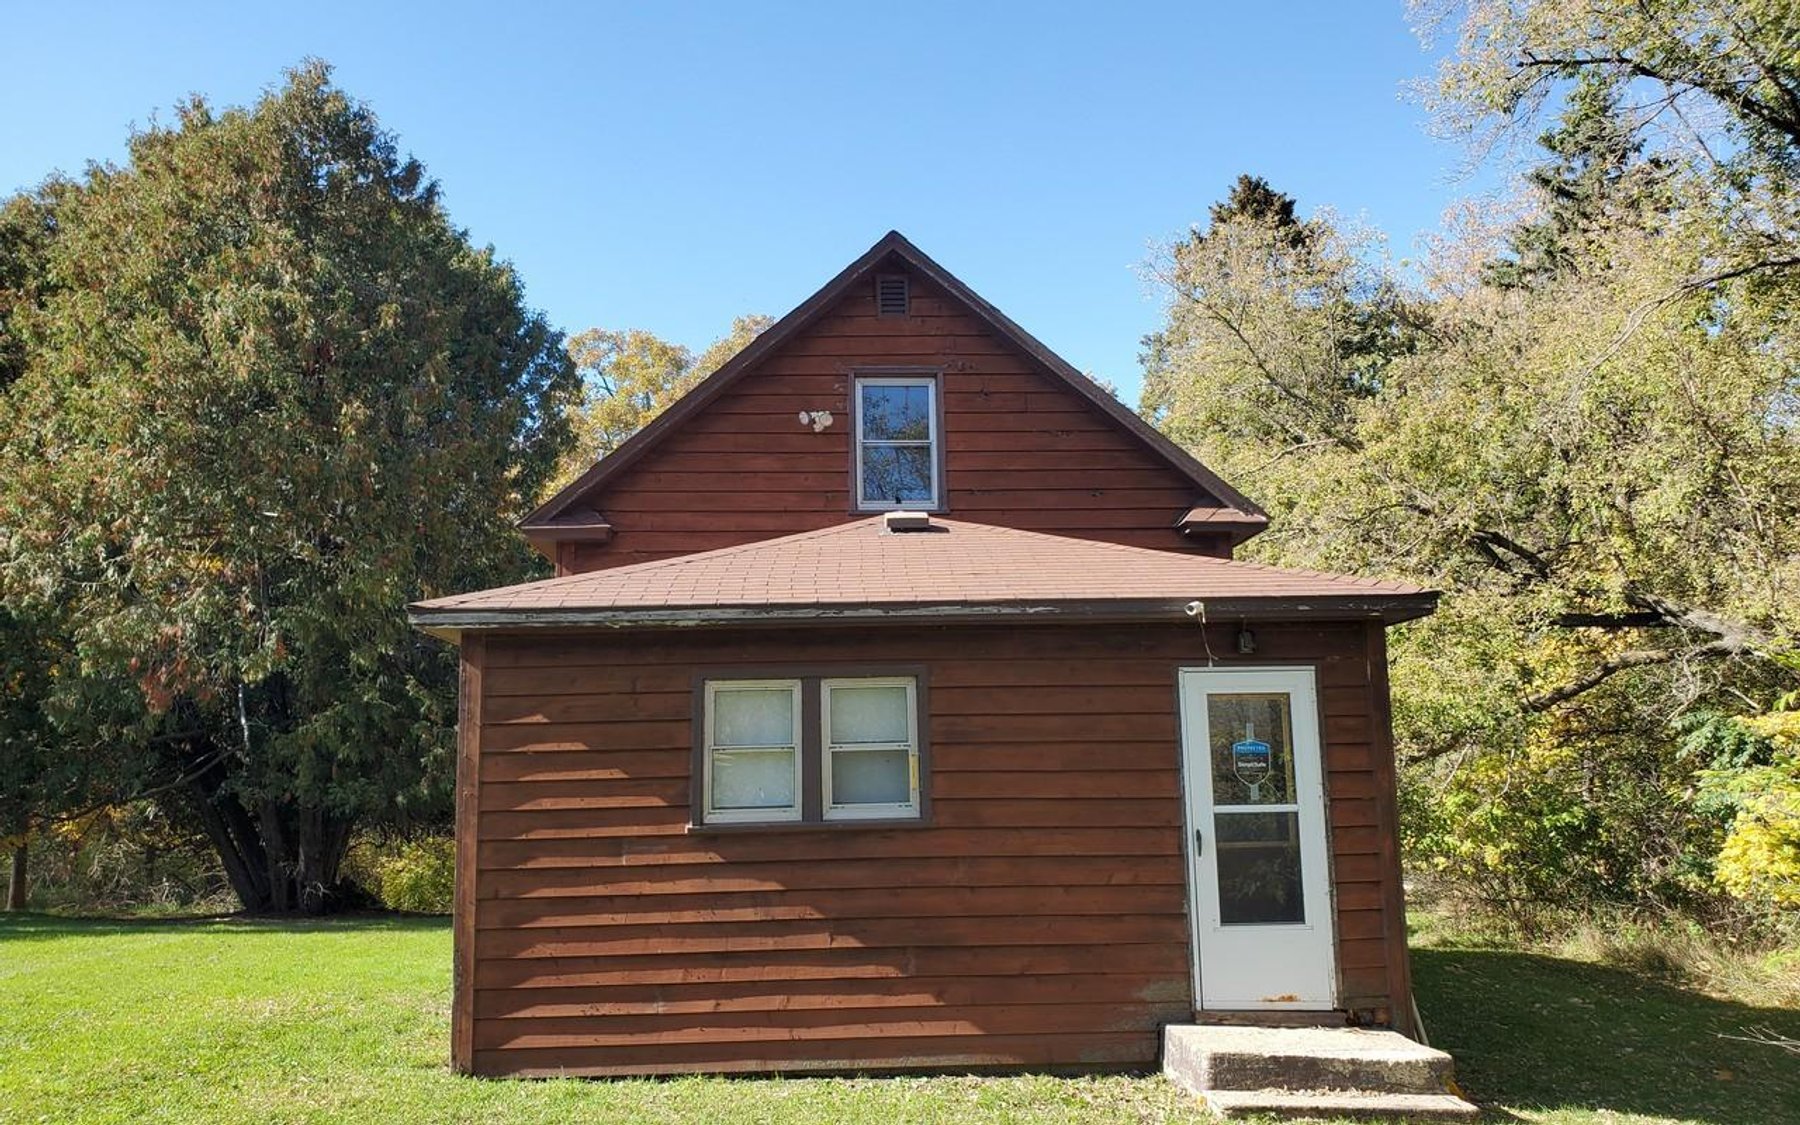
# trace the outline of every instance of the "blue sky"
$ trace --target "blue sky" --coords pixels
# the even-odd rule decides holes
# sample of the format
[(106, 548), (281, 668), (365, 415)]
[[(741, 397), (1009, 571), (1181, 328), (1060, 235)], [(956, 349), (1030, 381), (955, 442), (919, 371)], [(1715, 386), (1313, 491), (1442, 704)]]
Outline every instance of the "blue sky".
[(565, 329), (638, 326), (698, 348), (743, 312), (784, 313), (891, 227), (899, 229), (1080, 368), (1114, 381), (1136, 402), (1138, 338), (1157, 325), (1161, 306), (1138, 270), (1153, 246), (1200, 220), (1239, 172), (1260, 173), (1310, 210), (1325, 203), (1387, 231), (1403, 257), (1451, 201), (1484, 185), (1459, 176), (1462, 151), (1427, 136), (1425, 112), (1402, 96), (1403, 82), (1428, 73), (1432, 62), (1404, 23), (1401, 0), (1267, 0), (1264, 4), (1056, 3), (582, 4), (337, 4), (30, 5), (10, 11), (0, 61), (0, 190), (30, 185), (55, 168), (76, 173), (88, 159), (119, 159), (128, 130), (196, 91), (223, 105), (247, 102), (303, 56), (321, 56), (441, 182), (453, 218), (518, 266), (534, 303)]

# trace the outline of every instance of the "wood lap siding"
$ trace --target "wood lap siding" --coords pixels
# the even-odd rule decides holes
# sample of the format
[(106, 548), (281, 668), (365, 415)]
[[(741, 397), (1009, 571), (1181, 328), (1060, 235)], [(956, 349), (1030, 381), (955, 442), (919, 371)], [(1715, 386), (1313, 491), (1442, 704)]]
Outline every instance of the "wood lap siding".
[[(613, 1074), (993, 1067), (1125, 1068), (1155, 1065), (1160, 1025), (1191, 1018), (1174, 670), (1207, 661), (1200, 629), (1190, 625), (922, 629), (489, 638), (481, 659), (472, 992), (457, 998), (470, 1017), (468, 1068), (483, 1074)], [(694, 669), (835, 663), (913, 663), (929, 669), (932, 823), (916, 827), (688, 830)], [(1388, 1006), (1389, 865), (1381, 853), (1364, 625), (1260, 626), (1258, 662), (1319, 662), (1343, 984), (1348, 1007)], [(1234, 630), (1214, 629), (1212, 651), (1227, 652)]]
[[(987, 331), (982, 324), (923, 278), (913, 278), (912, 316), (876, 317), (871, 285), (860, 287), (828, 314), (757, 366), (586, 501), (612, 523), (615, 538), (605, 544), (568, 544), (559, 563), (563, 572), (579, 572), (728, 546), (824, 527), (856, 518), (851, 491), (851, 373), (860, 368), (892, 365), (940, 368), (949, 515), (971, 521), (1177, 551), (1229, 552), (1220, 536), (1183, 536), (1173, 525), (1200, 497), (1195, 487), (1087, 402)], [(798, 422), (800, 411), (832, 411), (832, 427), (818, 434)]]

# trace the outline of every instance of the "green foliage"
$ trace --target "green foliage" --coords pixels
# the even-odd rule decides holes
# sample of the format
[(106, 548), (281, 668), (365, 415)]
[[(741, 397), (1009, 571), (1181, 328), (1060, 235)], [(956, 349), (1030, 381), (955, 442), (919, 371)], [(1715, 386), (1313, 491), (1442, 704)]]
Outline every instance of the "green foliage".
[(1588, 0), (1411, 0), (1415, 26), (1428, 37), (1452, 22), (1457, 49), (1447, 55), (1427, 96), (1445, 129), (1489, 141), (1531, 125), (1574, 84), (1589, 81), (1629, 92), (1636, 132), (1659, 135), (1664, 144), (1704, 142), (1724, 173), (1742, 185), (1760, 176), (1792, 174), (1800, 138), (1800, 99), (1795, 98), (1795, 42), (1800, 39), (1800, 11), (1788, 0), (1661, 0), (1657, 3), (1593, 3)]
[(1550, 159), (1527, 173), (1526, 179), (1542, 208), (1539, 214), (1506, 234), (1510, 255), (1485, 264), (1483, 278), (1487, 284), (1504, 287), (1534, 285), (1579, 266), (1593, 249), (1589, 237), (1619, 216), (1640, 217), (1649, 212), (1669, 169), (1662, 159), (1644, 159), (1645, 139), (1635, 131), (1621, 102), (1623, 96), (1618, 78), (1595, 71), (1578, 76), (1557, 125), (1538, 139)]
[(1555, 235), (1559, 266), (1534, 271), (1529, 284), (1492, 284), (1496, 248), (1518, 228), (1463, 225), (1433, 249), (1422, 284), (1409, 284), (1380, 257), (1378, 244), (1313, 216), (1306, 245), (1296, 250), (1276, 219), (1236, 214), (1172, 249), (1164, 273), (1172, 304), (1146, 373), (1144, 412), (1273, 511), (1273, 528), (1249, 547), (1268, 561), (1410, 577), (1446, 591), (1439, 615), (1394, 635), (1396, 734), (1407, 768), (1410, 853), (1443, 878), (1501, 908), (1526, 910), (1555, 898), (1713, 907), (1721, 855), (1731, 822), (1706, 810), (1703, 757), (1683, 752), (1682, 716), (1763, 707), (1795, 683), (1788, 657), (1800, 634), (1800, 400), (1789, 286), (1774, 276), (1714, 276), (1736, 235), (1731, 211), (1698, 173), (1659, 168), (1657, 192), (1610, 194), (1605, 208), (1567, 210)]
[(384, 908), (412, 913), (448, 914), (453, 910), (455, 879), (455, 847), (453, 838), (445, 835), (388, 841), (362, 840), (353, 846), (345, 864), (347, 875), (375, 893)]
[(129, 805), (103, 808), (50, 825), (33, 835), (29, 847), (29, 909), (72, 913), (145, 916), (229, 912), (236, 903), (212, 848), (154, 802), (137, 802)]
[(1784, 708), (1759, 715), (1726, 720), (1711, 741), (1714, 752), (1710, 766), (1700, 776), (1701, 798), (1707, 805), (1728, 812), (1731, 823), (1718, 855), (1716, 877), (1720, 885), (1738, 899), (1787, 908), (1800, 907), (1800, 712), (1791, 696)]
[[(1276, 190), (1262, 177), (1241, 174), (1229, 190), (1225, 199), (1209, 208), (1210, 229), (1223, 228), (1234, 222), (1249, 222), (1279, 232), (1288, 248), (1299, 249), (1307, 243), (1308, 227), (1296, 216), (1297, 201), (1292, 197)], [(1197, 237), (1204, 238), (1204, 233), (1196, 232)]]
[(247, 908), (321, 907), (329, 898), (351, 825), (368, 817), (400, 824), (437, 821), (447, 809), (454, 656), (406, 626), (403, 605), (424, 596), (527, 578), (536, 567), (511, 527), (547, 485), (568, 439), (563, 412), (577, 385), (559, 336), (525, 306), (517, 275), (449, 222), (432, 181), (362, 105), (331, 85), (324, 65), (307, 64), (250, 108), (219, 112), (197, 99), (180, 108), (177, 124), (134, 134), (125, 166), (102, 166), (9, 204), (8, 214), (54, 213), (49, 236), (30, 243), (30, 267), (0, 308), (24, 368), (0, 402), (0, 484), (7, 513), (0, 544), (8, 604), (27, 606), (67, 650), (47, 699), (63, 752), (102, 761), (109, 748), (127, 747), (125, 768), (88, 771), (92, 798), (114, 799), (150, 788), (167, 791), (211, 838)]
[[(1296, 224), (1290, 207), (1269, 201), (1240, 182), (1231, 201), (1215, 210), (1215, 222), (1168, 249), (1154, 269), (1172, 297), (1166, 326), (1146, 339), (1143, 411), (1177, 439), (1212, 452), (1228, 464), (1246, 468), (1232, 454), (1254, 449), (1277, 457), (1285, 446), (1309, 449), (1330, 444), (1352, 444), (1356, 403), (1372, 394), (1386, 357), (1408, 346), (1395, 288), (1380, 267), (1368, 260), (1375, 246), (1372, 235), (1343, 233), (1326, 216)], [(1198, 368), (1209, 372), (1204, 381), (1187, 377)]]

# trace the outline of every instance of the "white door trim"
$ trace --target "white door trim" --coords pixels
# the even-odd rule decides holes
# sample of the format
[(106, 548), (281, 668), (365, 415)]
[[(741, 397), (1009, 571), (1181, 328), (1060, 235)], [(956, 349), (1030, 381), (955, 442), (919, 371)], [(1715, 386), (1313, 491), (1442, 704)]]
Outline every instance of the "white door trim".
[[(1331, 886), (1329, 834), (1323, 764), (1323, 729), (1315, 667), (1308, 665), (1236, 666), (1180, 667), (1177, 676), (1183, 795), (1183, 843), (1190, 928), (1190, 954), (1195, 1010), (1334, 1010), (1338, 999), (1335, 922)], [(1220, 921), (1210, 748), (1208, 744), (1206, 697), (1213, 693), (1288, 693), (1304, 910), (1305, 922), (1224, 926)], [(1209, 993), (1205, 969), (1210, 952), (1216, 979)], [(1231, 967), (1230, 973), (1219, 973), (1221, 958)], [(1196, 829), (1204, 832), (1204, 843), (1197, 844)]]

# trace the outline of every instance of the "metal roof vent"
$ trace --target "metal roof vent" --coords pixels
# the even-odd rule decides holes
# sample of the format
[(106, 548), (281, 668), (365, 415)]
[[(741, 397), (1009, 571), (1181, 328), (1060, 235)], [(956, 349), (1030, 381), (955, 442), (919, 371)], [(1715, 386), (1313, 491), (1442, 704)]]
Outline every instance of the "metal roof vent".
[(903, 274), (879, 275), (876, 280), (876, 301), (878, 315), (884, 317), (896, 316), (901, 317), (909, 315), (909, 278)]
[(906, 532), (928, 531), (933, 529), (928, 512), (918, 511), (894, 511), (886, 514), (884, 518), (885, 530), (891, 533)]

